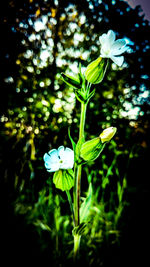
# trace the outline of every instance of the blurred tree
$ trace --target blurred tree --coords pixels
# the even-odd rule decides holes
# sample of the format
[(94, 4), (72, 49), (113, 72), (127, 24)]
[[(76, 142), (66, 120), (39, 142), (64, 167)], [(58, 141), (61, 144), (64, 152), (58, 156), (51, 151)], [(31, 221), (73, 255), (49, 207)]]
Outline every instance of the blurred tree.
[[(1, 51), (3, 59), (1, 66), (2, 71), (1, 82), (5, 93), (2, 103), (4, 114), (1, 121), (12, 120), (17, 124), (20, 131), (20, 124), (23, 130), (36, 132), (38, 134), (43, 128), (48, 127), (51, 123), (55, 125), (55, 131), (57, 127), (56, 120), (61, 127), (66, 125), (64, 115), (68, 115), (71, 123), (71, 111), (74, 105), (74, 94), (70, 90), (62, 91), (64, 85), (61, 84), (59, 73), (65, 70), (77, 71), (77, 65), (79, 61), (85, 67), (89, 61), (97, 57), (100, 51), (98, 38), (104, 32), (111, 28), (117, 33), (117, 37), (124, 38), (132, 45), (126, 57), (126, 61), (119, 72), (116, 67), (112, 62), (101, 86), (97, 86), (96, 97), (98, 101), (90, 104), (90, 108), (95, 117), (99, 122), (99, 126), (107, 120), (108, 124), (114, 123), (118, 124), (118, 118), (127, 117), (129, 114), (129, 119), (142, 119), (149, 114), (149, 93), (148, 89), (149, 83), (148, 63), (149, 53), (149, 23), (141, 16), (139, 16), (140, 8), (132, 9), (124, 1), (83, 1), (82, 4), (72, 1), (21, 1), (7, 1), (2, 10), (2, 20), (3, 26), (2, 33), (3, 39), (1, 44), (2, 48)], [(71, 101), (73, 106), (66, 105), (67, 94), (71, 97), (67, 101)], [(13, 124), (6, 122), (7, 129), (15, 126)], [(29, 128), (30, 124), (34, 125), (34, 130)], [(49, 115), (55, 114), (55, 118)]]

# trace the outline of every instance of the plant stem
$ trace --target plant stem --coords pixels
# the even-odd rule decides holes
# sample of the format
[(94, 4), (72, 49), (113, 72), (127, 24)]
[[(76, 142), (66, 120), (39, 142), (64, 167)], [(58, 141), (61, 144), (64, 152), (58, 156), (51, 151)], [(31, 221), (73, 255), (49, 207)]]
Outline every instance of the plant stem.
[(74, 235), (74, 261), (76, 261), (79, 249), (81, 236), (79, 235)]
[(75, 219), (73, 205), (71, 195), (68, 189), (66, 192), (68, 200), (70, 207), (71, 212), (73, 216), (73, 217), (74, 227), (75, 225)]
[[(75, 164), (74, 169), (75, 178), (74, 193), (74, 211), (75, 227), (78, 227), (80, 224), (80, 199), (81, 183), (82, 165), (80, 164), (79, 166), (76, 162)], [(81, 102), (81, 110), (80, 123), (79, 134), (79, 138), (78, 142), (82, 139), (84, 139), (84, 131), (86, 114), (87, 104), (88, 101), (84, 102)], [(75, 234), (74, 237), (74, 260), (76, 260), (80, 245), (80, 242), (81, 236), (77, 234)], [(86, 90), (87, 94), (87, 98), (88, 97), (90, 90), (91, 84), (88, 84)]]
[(79, 138), (80, 140), (83, 136), (84, 138), (84, 130), (85, 122), (86, 112), (87, 104), (85, 103), (81, 103), (81, 114), (80, 125), (79, 134)]
[[(79, 213), (80, 207), (80, 193), (81, 181), (82, 167), (80, 164), (79, 166), (75, 166), (75, 185), (74, 198), (74, 202), (75, 218), (75, 226), (78, 226), (80, 223), (80, 217)], [(85, 103), (81, 103), (81, 115), (80, 120), (79, 137), (79, 141), (82, 138), (84, 138), (84, 130), (85, 122), (86, 112), (87, 104)]]

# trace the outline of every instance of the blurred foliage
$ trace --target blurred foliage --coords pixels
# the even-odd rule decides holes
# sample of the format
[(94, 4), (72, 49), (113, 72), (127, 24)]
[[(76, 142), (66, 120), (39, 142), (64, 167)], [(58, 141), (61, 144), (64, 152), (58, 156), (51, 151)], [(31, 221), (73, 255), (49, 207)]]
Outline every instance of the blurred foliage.
[[(149, 163), (150, 131), (150, 114), (149, 73), (150, 51), (150, 23), (140, 15), (141, 10), (138, 5), (134, 10), (126, 2), (119, 0), (90, 0), (75, 1), (59, 0), (9, 0), (4, 2), (1, 7), (0, 24), (1, 37), (0, 48), (0, 65), (1, 73), (0, 77), (1, 95), (0, 102), (1, 146), (0, 150), (1, 182), (1, 212), (3, 217), (1, 230), (5, 229), (4, 248), (12, 253), (18, 252), (18, 258), (25, 257), (24, 247), (29, 246), (28, 258), (54, 260), (55, 266), (61, 262), (66, 266), (70, 264), (73, 243), (71, 234), (72, 228), (70, 214), (66, 196), (55, 189), (49, 176), (44, 167), (42, 158), (45, 152), (54, 147), (61, 145), (71, 146), (68, 136), (68, 128), (71, 124), (71, 136), (77, 141), (80, 115), (80, 103), (76, 103), (74, 92), (60, 78), (60, 73), (65, 72), (69, 74), (76, 73), (81, 62), (83, 72), (88, 64), (99, 56), (100, 50), (99, 36), (110, 29), (114, 30), (119, 38), (126, 38), (131, 48), (125, 56), (125, 62), (121, 68), (111, 63), (101, 84), (95, 86), (96, 92), (88, 107), (86, 125), (86, 140), (91, 139), (98, 135), (103, 128), (112, 125), (117, 127), (118, 131), (115, 139), (104, 152), (102, 157), (84, 168), (82, 184), (82, 189), (85, 195), (88, 189), (88, 184), (92, 181), (94, 193), (92, 199), (93, 207), (90, 212), (90, 217), (81, 245), (81, 257), (88, 264), (92, 266), (107, 266), (108, 261), (113, 266), (120, 266), (120, 259), (123, 252), (120, 247), (120, 243), (129, 242), (128, 252), (130, 257), (130, 248), (140, 237), (143, 243), (142, 235), (136, 233), (146, 224), (146, 207), (148, 191), (148, 181), (147, 176)], [(18, 244), (13, 250), (13, 239), (24, 244), (22, 250)], [(141, 219), (137, 222), (136, 211), (140, 210)], [(30, 244), (29, 234), (36, 241)], [(36, 228), (39, 234), (39, 239), (35, 230)], [(22, 235), (21, 240), (18, 233)]]

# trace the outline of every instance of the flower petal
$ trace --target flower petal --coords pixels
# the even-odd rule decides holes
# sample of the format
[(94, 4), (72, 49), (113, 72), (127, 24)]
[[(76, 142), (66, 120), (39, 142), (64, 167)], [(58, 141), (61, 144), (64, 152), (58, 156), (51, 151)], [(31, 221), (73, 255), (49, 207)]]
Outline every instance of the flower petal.
[(105, 33), (103, 34), (99, 37), (99, 40), (102, 46), (104, 43), (105, 43), (107, 35)]
[(119, 40), (115, 41), (113, 45), (112, 44), (111, 53), (114, 55), (119, 55), (125, 52), (128, 48), (128, 46), (126, 46), (126, 44), (125, 40), (121, 39), (117, 39)]
[(60, 164), (60, 168), (63, 169), (69, 169), (73, 168), (74, 162), (74, 154), (73, 150), (69, 149), (71, 148), (66, 148), (64, 151), (63, 159), (63, 163)]
[(112, 51), (114, 50), (111, 51), (114, 56), (120, 55), (127, 51), (129, 47), (127, 46), (125, 46), (117, 50), (116, 50)]
[(119, 66), (121, 66), (122, 65), (124, 60), (124, 56), (118, 56), (120, 57), (112, 56), (111, 55), (111, 60), (116, 64)]
[(109, 36), (105, 34), (104, 34), (98, 39), (100, 39), (101, 47), (104, 51), (106, 51), (110, 50), (112, 44), (111, 43), (109, 40)]
[(49, 161), (50, 157), (51, 156), (47, 153), (45, 153), (43, 157), (43, 158), (45, 162)]
[(45, 153), (43, 158), (45, 162), (44, 163), (45, 166), (48, 172), (53, 172), (59, 169), (59, 160), (58, 156), (57, 151), (58, 150), (54, 149), (52, 150), (47, 153)]
[(108, 52), (111, 48), (115, 40), (115, 33), (111, 30), (109, 30), (107, 34), (104, 34), (101, 36), (99, 38), (101, 45), (101, 49), (102, 49), (104, 53), (103, 54), (102, 52), (100, 53), (104, 55), (106, 51), (108, 54)]
[(58, 170), (59, 170), (60, 166), (59, 163), (52, 164), (54, 163), (49, 164), (45, 163), (45, 166), (48, 172), (54, 172)]
[(71, 161), (75, 160), (74, 159), (74, 154), (73, 150), (69, 149), (71, 148), (67, 148), (65, 149), (64, 158)]
[(111, 51), (108, 51), (103, 48), (105, 47), (102, 47), (100, 53), (100, 57), (105, 58), (110, 58), (112, 54)]
[(60, 146), (58, 149), (58, 157), (60, 157), (63, 161), (64, 153), (64, 146)]
[(116, 37), (116, 36), (114, 31), (110, 30), (109, 30), (107, 34), (108, 38), (108, 40), (111, 46), (114, 42)]
[(54, 162), (52, 163), (57, 162), (59, 161), (58, 152), (56, 149), (53, 149), (49, 151), (48, 154), (50, 156), (51, 162)]

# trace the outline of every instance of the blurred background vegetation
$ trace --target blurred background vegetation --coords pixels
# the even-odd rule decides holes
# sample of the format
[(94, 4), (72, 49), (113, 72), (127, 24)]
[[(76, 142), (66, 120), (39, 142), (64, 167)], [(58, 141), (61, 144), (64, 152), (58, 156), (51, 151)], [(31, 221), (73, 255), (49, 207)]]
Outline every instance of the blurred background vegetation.
[(89, 225), (82, 240), (80, 258), (88, 266), (133, 266), (141, 261), (143, 266), (148, 251), (146, 247), (149, 229), (148, 221), (149, 199), (149, 188), (150, 118), (149, 64), (150, 60), (150, 25), (141, 13), (140, 5), (133, 9), (125, 1), (117, 0), (85, 0), (79, 1), (69, 0), (5, 0), (0, 10), (0, 30), (1, 34), (0, 49), (0, 64), (1, 68), (0, 81), (1, 92), (0, 103), (0, 135), (1, 139), (0, 158), (1, 180), (0, 179), (1, 228), (2, 260), (17, 264), (23, 263), (34, 264), (41, 262), (50, 266), (70, 266), (73, 246), (71, 218), (66, 196), (54, 187), (52, 183), (52, 175), (46, 172), (43, 163), (43, 154), (49, 150), (63, 145), (71, 147), (67, 128), (71, 126), (71, 134), (77, 142), (80, 113), (80, 104), (76, 102), (73, 90), (65, 85), (60, 78), (60, 72), (77, 73), (81, 62), (83, 71), (88, 64), (99, 56), (100, 51), (99, 36), (110, 29), (116, 32), (118, 38), (125, 38), (130, 45), (130, 50), (126, 53), (124, 65), (120, 68), (111, 62), (102, 84), (96, 85), (96, 93), (88, 107), (86, 125), (86, 140), (99, 135), (103, 128), (110, 126), (116, 126), (118, 131), (114, 139), (105, 150), (101, 158), (85, 167), (83, 171), (82, 186), (83, 198), (88, 190), (88, 184), (92, 181), (94, 194), (92, 200), (92, 208), (89, 215)]

